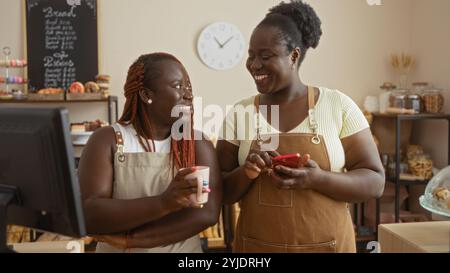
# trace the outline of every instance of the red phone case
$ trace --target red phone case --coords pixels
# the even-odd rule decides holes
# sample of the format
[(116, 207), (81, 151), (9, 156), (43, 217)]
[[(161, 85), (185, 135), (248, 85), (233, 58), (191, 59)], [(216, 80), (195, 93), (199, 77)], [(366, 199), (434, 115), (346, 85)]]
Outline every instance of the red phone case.
[(301, 157), (299, 153), (295, 153), (297, 154), (291, 154), (283, 155), (272, 158), (272, 162), (274, 166), (279, 165), (281, 165), (292, 168), (296, 168), (299, 166)]

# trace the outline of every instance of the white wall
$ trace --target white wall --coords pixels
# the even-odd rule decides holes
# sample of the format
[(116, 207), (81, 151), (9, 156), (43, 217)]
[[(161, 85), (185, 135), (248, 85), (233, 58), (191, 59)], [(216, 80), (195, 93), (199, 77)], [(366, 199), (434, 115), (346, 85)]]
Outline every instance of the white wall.
[[(112, 94), (120, 97), (120, 112), (124, 102), (122, 95), (122, 89), (128, 67), (140, 54), (155, 51), (165, 51), (173, 53), (180, 58), (187, 68), (193, 82), (195, 95), (203, 97), (204, 104), (215, 103), (223, 106), (255, 93), (254, 85), (244, 66), (244, 61), (232, 70), (219, 72), (211, 70), (204, 66), (197, 56), (195, 41), (202, 28), (209, 23), (220, 20), (228, 21), (238, 26), (248, 40), (254, 27), (263, 18), (268, 8), (280, 2), (273, 0), (194, 0), (188, 1), (178, 0), (99, 0), (100, 64), (100, 72), (112, 75)], [(310, 51), (301, 71), (302, 77), (308, 83), (340, 89), (355, 99), (360, 105), (367, 94), (377, 94), (379, 85), (384, 81), (392, 79), (387, 63), (387, 58), (391, 52), (397, 52), (410, 48), (410, 11), (411, 5), (409, 0), (383, 0), (383, 6), (369, 6), (365, 0), (309, 0), (323, 21), (324, 34), (318, 49)], [(0, 46), (10, 45), (16, 57), (22, 57), (24, 48), (23, 35), (22, 0), (0, 0)], [(100, 117), (106, 119), (106, 113), (100, 105), (94, 108), (84, 105), (70, 106), (73, 121), (78, 121)]]
[[(444, 108), (445, 112), (450, 113), (450, 5), (450, 0), (412, 0), (412, 15), (414, 19), (412, 26), (412, 51), (418, 61), (416, 69), (413, 75), (413, 79), (417, 81), (426, 81), (444, 90), (445, 104)], [(448, 145), (448, 127), (446, 121), (426, 121), (417, 126), (415, 131), (417, 134), (414, 139), (419, 143), (423, 145), (426, 151), (430, 152), (434, 161), (439, 168), (448, 165), (447, 157)]]

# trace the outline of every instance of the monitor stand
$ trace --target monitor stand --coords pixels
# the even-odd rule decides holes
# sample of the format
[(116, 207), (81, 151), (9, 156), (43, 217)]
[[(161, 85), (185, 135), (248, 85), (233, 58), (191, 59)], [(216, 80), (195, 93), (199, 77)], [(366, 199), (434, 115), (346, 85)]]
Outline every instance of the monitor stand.
[(12, 186), (0, 184), (0, 253), (14, 253), (15, 251), (8, 247), (7, 242), (7, 209), (9, 205), (14, 204), (21, 204), (17, 188)]

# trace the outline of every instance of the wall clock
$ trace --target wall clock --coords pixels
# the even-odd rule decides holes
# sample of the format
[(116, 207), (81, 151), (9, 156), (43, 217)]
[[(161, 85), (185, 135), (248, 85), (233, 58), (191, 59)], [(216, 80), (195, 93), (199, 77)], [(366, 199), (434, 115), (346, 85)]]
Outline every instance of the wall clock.
[(230, 69), (240, 63), (244, 55), (245, 49), (245, 40), (240, 30), (235, 25), (225, 22), (215, 22), (205, 27), (198, 38), (197, 47), (198, 54), (203, 63), (209, 67), (216, 70), (225, 70)]

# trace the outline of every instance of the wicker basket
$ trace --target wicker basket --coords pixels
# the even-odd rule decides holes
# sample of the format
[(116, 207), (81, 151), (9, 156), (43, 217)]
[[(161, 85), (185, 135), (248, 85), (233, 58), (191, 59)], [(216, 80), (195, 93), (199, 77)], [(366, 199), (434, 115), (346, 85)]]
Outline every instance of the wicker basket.
[(7, 243), (10, 244), (20, 243), (29, 242), (31, 241), (31, 229), (24, 227), (11, 225), (7, 225)]

